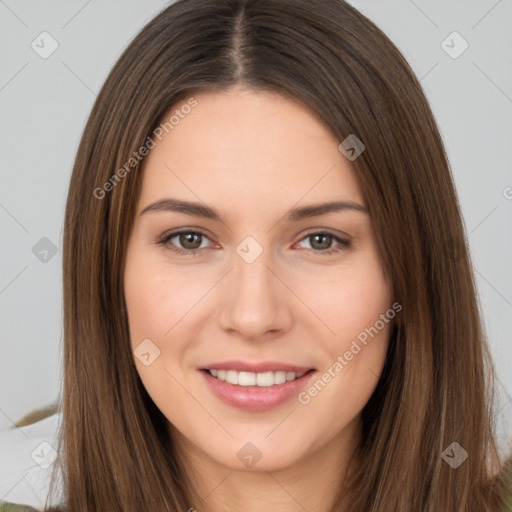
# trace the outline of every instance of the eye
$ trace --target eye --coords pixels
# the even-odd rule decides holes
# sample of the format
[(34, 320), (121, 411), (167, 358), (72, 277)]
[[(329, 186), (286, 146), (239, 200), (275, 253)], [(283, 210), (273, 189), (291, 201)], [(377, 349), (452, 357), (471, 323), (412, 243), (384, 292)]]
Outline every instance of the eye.
[[(186, 255), (194, 255), (201, 250), (210, 246), (203, 243), (210, 239), (203, 233), (199, 231), (186, 230), (182, 230), (165, 234), (157, 243), (176, 253)], [(340, 252), (351, 245), (349, 241), (341, 238), (329, 232), (313, 232), (302, 238), (299, 244), (309, 240), (309, 244), (311, 248), (306, 248), (308, 251), (323, 255), (329, 255)], [(337, 242), (337, 246), (332, 247), (333, 242)]]
[[(157, 241), (157, 243), (179, 254), (192, 255), (196, 254), (200, 250), (208, 246), (203, 244), (203, 242), (208, 239), (206, 235), (198, 231), (184, 230), (180, 231), (177, 231), (166, 234), (163, 238)], [(176, 239), (175, 243), (172, 239)], [(177, 244), (182, 246), (180, 248)]]
[[(351, 246), (350, 241), (343, 239), (329, 232), (313, 232), (315, 233), (310, 233), (301, 239), (300, 243), (309, 240), (310, 249), (309, 250), (322, 255), (326, 254), (330, 255), (331, 254), (337, 253)], [(334, 241), (339, 245), (332, 247), (333, 241)]]

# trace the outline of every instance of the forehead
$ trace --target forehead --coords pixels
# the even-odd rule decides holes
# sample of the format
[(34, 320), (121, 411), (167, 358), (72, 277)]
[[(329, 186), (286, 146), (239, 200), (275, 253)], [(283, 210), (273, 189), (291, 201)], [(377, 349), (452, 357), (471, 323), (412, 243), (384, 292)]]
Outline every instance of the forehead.
[[(339, 142), (318, 118), (299, 103), (274, 93), (249, 91), (238, 88), (220, 92), (206, 92), (192, 95), (197, 103), (194, 108), (180, 111), (181, 116), (175, 116), (172, 127), (162, 133), (161, 140), (155, 139), (156, 145), (145, 158), (141, 205), (168, 195), (196, 201), (200, 199), (226, 212), (229, 208), (260, 210), (279, 207), (288, 208), (299, 201), (314, 202), (329, 200), (350, 200), (364, 204), (360, 187), (352, 166), (338, 150)], [(163, 118), (164, 122), (182, 105), (186, 105), (186, 100), (171, 107)]]

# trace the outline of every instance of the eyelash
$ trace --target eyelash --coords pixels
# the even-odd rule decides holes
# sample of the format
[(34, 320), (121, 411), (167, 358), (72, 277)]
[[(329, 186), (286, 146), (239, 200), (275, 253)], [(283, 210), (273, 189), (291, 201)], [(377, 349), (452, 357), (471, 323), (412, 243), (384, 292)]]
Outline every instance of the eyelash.
[[(189, 230), (173, 231), (165, 235), (159, 240), (158, 239), (157, 244), (161, 245), (178, 254), (193, 256), (205, 248), (185, 249), (180, 248), (175, 245), (170, 243), (170, 240), (181, 234), (194, 234), (199, 235), (208, 239), (208, 236), (200, 231)], [(332, 233), (325, 231), (315, 231), (307, 234), (298, 242), (300, 242), (315, 235), (326, 235), (330, 237), (339, 244), (336, 248), (322, 250), (306, 249), (308, 251), (322, 255), (332, 255), (350, 247), (352, 243), (347, 240), (340, 238)]]

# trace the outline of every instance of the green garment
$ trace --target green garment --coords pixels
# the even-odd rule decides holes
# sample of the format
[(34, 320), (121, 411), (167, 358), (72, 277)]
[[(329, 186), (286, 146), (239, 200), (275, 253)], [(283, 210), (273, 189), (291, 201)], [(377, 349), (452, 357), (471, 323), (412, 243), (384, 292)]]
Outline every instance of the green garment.
[(5, 503), (0, 503), (0, 512), (37, 512), (37, 509), (28, 506), (15, 504)]

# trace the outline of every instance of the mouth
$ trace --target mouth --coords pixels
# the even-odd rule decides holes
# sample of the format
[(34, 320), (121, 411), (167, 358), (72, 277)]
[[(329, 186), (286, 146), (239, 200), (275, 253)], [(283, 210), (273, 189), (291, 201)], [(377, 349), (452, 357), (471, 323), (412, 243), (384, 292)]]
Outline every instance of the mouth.
[(254, 372), (230, 370), (208, 369), (206, 371), (215, 379), (234, 385), (245, 387), (253, 386), (260, 387), (269, 387), (283, 384), (287, 382), (295, 381), (305, 375), (307, 371), (300, 372), (298, 373), (290, 371), (270, 371), (256, 373)]
[(301, 367), (278, 364), (263, 364), (224, 363), (220, 364), (213, 364), (211, 368), (201, 368), (200, 372), (211, 392), (223, 402), (233, 407), (249, 411), (260, 412), (266, 411), (276, 407), (296, 397), (316, 372), (314, 368)]

